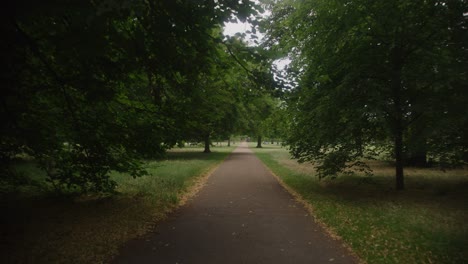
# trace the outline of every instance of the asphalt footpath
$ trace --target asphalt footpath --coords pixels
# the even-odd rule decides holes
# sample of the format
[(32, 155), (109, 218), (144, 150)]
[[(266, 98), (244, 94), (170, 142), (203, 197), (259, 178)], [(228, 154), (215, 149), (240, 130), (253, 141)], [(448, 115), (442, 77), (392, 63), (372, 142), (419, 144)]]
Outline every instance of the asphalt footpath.
[(214, 171), (201, 191), (190, 201), (157, 226), (154, 231), (142, 238), (128, 242), (114, 259), (112, 263), (170, 263), (174, 264), (197, 263), (343, 263), (357, 263), (356, 259), (344, 248), (340, 242), (333, 239), (314, 221), (314, 217), (286, 191), (247, 146), (244, 142)]

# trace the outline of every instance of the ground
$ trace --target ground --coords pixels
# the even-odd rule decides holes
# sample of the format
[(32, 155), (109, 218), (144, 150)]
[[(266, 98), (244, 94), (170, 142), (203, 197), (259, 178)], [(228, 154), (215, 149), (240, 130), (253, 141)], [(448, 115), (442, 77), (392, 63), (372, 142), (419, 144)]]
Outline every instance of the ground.
[(195, 198), (177, 211), (172, 217), (158, 226), (155, 231), (140, 239), (134, 240), (123, 247), (119, 256), (115, 258), (114, 263), (284, 263), (355, 263), (359, 261), (343, 245), (341, 241), (331, 238), (320, 225), (316, 224), (313, 216), (282, 187), (271, 173), (244, 144), (233, 152), (229, 158), (212, 174), (205, 186)]

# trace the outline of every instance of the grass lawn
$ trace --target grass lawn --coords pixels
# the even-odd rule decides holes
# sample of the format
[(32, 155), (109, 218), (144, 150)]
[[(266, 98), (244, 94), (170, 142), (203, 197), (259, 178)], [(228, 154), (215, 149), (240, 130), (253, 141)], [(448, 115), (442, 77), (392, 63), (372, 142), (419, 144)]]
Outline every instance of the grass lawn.
[(302, 196), (313, 208), (315, 216), (333, 233), (341, 237), (361, 259), (368, 263), (468, 263), (468, 170), (462, 169), (443, 172), (435, 169), (419, 169), (411, 168), (405, 169), (407, 190), (398, 192), (394, 190), (394, 169), (382, 162), (371, 162), (375, 177), (357, 176), (340, 177), (334, 180), (326, 180), (318, 181), (313, 166), (309, 164), (300, 164), (290, 159), (287, 149), (274, 145), (266, 145), (261, 149), (256, 149), (254, 144), (250, 144), (256, 154), (283, 182)]
[(44, 190), (43, 174), (29, 162), (18, 165), (18, 170), (24, 172), (23, 185), (15, 190), (15, 194), (3, 194), (1, 201), (1, 224), (0, 263), (100, 263), (107, 262), (116, 254), (119, 247), (129, 240), (145, 234), (154, 226), (156, 222), (161, 220), (194, 190), (194, 186), (223, 160), (235, 147), (213, 147), (213, 153), (207, 154), (202, 153), (203, 148), (192, 148), (176, 149), (169, 152), (166, 160), (147, 162), (149, 175), (134, 179), (130, 176), (116, 173), (111, 176), (118, 182), (118, 194), (106, 197), (86, 196), (72, 199), (54, 196)]

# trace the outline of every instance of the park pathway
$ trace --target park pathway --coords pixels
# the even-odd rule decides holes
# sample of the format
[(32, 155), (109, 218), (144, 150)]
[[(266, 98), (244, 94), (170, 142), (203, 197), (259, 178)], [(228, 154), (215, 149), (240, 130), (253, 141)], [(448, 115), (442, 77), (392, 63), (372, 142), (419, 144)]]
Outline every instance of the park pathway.
[(356, 263), (355, 259), (336, 241), (330, 238), (308, 213), (277, 181), (245, 144), (243, 143), (218, 167), (208, 180), (205, 186), (194, 199), (181, 208), (166, 221), (160, 224), (153, 233), (144, 238), (127, 243), (120, 251), (120, 255), (114, 259), (114, 263), (169, 263), (173, 264), (198, 263), (269, 263)]

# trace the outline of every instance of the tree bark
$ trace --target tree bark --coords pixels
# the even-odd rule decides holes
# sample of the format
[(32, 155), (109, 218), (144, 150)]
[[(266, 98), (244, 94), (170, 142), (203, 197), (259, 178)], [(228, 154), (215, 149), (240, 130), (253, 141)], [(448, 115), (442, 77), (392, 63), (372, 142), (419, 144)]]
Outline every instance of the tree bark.
[(210, 139), (209, 135), (206, 135), (204, 139), (204, 153), (211, 153), (210, 146)]
[(396, 179), (396, 189), (399, 190), (403, 190), (404, 188), (404, 181), (403, 160), (403, 145), (402, 134), (401, 129), (400, 131), (396, 131), (394, 144), (395, 152), (395, 159)]
[(262, 148), (262, 138), (263, 137), (259, 136), (257, 138), (257, 144), (256, 148)]
[(402, 70), (403, 66), (402, 53), (401, 49), (396, 47), (392, 51), (392, 66), (391, 88), (393, 93), (394, 121), (393, 127), (394, 139), (394, 144), (396, 187), (397, 190), (404, 190), (404, 173), (403, 168), (404, 164), (403, 153), (403, 133), (404, 127), (403, 120), (402, 93)]

